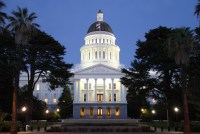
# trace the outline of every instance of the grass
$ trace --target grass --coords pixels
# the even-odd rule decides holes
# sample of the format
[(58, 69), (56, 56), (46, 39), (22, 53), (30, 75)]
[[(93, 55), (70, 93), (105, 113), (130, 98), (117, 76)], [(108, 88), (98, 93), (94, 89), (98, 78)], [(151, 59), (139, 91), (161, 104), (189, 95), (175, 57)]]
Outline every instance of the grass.
[(46, 126), (47, 126), (47, 127), (58, 123), (54, 122), (49, 122), (43, 121), (39, 121), (37, 122), (31, 122), (31, 127), (32, 125), (33, 129), (37, 129), (38, 127), (43, 128)]

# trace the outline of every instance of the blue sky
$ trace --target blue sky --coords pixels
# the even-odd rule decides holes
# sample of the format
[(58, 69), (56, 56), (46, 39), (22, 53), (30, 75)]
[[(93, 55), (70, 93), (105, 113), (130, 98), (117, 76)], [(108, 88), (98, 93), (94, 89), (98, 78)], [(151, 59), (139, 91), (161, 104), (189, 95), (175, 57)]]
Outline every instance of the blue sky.
[(3, 0), (7, 7), (3, 10), (7, 13), (11, 15), (11, 11), (16, 10), (17, 6), (22, 7), (27, 7), (30, 12), (35, 12), (38, 17), (36, 21), (40, 26), (42, 31), (44, 31), (53, 37), (63, 45), (66, 47), (67, 52), (65, 56), (65, 62), (76, 64), (80, 63), (80, 48), (84, 43), (84, 38), (90, 25), (96, 21), (96, 14), (100, 8), (104, 14), (104, 19), (112, 28), (114, 32), (116, 39), (116, 44), (121, 48), (120, 55), (120, 62), (126, 66), (126, 67), (130, 67), (130, 63), (134, 57), (136, 46), (137, 39), (144, 40), (144, 35), (151, 29), (153, 29), (159, 26), (165, 26), (174, 28), (177, 27), (182, 27), (184, 26), (194, 28), (199, 25), (196, 16), (193, 15), (195, 6), (198, 0)]

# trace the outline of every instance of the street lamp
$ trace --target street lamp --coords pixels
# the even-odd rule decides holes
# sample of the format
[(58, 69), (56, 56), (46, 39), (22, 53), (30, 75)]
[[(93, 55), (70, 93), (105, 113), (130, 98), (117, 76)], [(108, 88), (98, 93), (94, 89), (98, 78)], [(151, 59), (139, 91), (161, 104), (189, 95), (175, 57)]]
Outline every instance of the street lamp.
[(153, 115), (157, 112), (154, 110), (151, 111)]
[(58, 108), (57, 107), (56, 112), (59, 112), (61, 110)]
[(23, 112), (25, 112), (27, 109), (24, 105), (21, 110)]
[(46, 114), (46, 127), (47, 125), (47, 116), (49, 112), (48, 108), (45, 112)]
[(180, 108), (176, 107), (174, 109), (176, 117), (176, 121), (178, 125), (177, 117), (177, 113), (179, 112), (179, 109)]

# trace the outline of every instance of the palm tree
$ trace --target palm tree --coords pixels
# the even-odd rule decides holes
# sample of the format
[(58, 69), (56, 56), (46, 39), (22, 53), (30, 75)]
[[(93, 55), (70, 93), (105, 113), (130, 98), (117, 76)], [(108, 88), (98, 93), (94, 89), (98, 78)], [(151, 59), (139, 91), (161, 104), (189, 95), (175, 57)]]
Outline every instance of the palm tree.
[(17, 100), (16, 98), (17, 92), (19, 88), (19, 81), (20, 71), (22, 50), (21, 47), (25, 46), (23, 45), (28, 45), (29, 36), (30, 36), (33, 27), (38, 27), (39, 25), (35, 23), (33, 23), (34, 19), (38, 18), (34, 12), (29, 14), (27, 8), (22, 8), (18, 7), (18, 10), (12, 12), (12, 16), (10, 16), (8, 17), (9, 21), (8, 28), (11, 28), (11, 31), (13, 31), (15, 36), (15, 42), (17, 46), (16, 48), (17, 54), (16, 72), (14, 80), (13, 97), (12, 115), (11, 134), (15, 134), (17, 133), (16, 129), (17, 123), (17, 118), (16, 114), (17, 110), (16, 108)]
[[(3, 26), (5, 23), (5, 18), (7, 18), (7, 15), (3, 12), (0, 11), (0, 32), (2, 31), (3, 27)], [(4, 7), (5, 7), (5, 5), (1, 0), (0, 2), (0, 10)]]
[(181, 86), (183, 94), (184, 108), (184, 132), (185, 134), (189, 134), (190, 132), (190, 124), (188, 112), (187, 95), (187, 69), (189, 65), (189, 59), (193, 50), (194, 44), (193, 35), (189, 28), (188, 28), (182, 27), (184, 28), (178, 28), (174, 29), (169, 39), (168, 46), (169, 55), (173, 57), (174, 57), (175, 61), (177, 65), (180, 65), (181, 71)]
[(195, 10), (194, 15), (196, 15), (198, 20), (200, 16), (200, 0), (199, 0), (196, 6), (195, 5)]

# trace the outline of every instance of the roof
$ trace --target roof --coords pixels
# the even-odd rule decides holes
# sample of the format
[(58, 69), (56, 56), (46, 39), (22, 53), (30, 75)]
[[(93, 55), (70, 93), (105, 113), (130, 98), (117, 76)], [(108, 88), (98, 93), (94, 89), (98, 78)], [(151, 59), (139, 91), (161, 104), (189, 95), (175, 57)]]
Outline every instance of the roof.
[(93, 23), (89, 28), (87, 32), (88, 33), (96, 31), (104, 31), (108, 32), (113, 33), (113, 31), (109, 24), (104, 21), (97, 21)]

